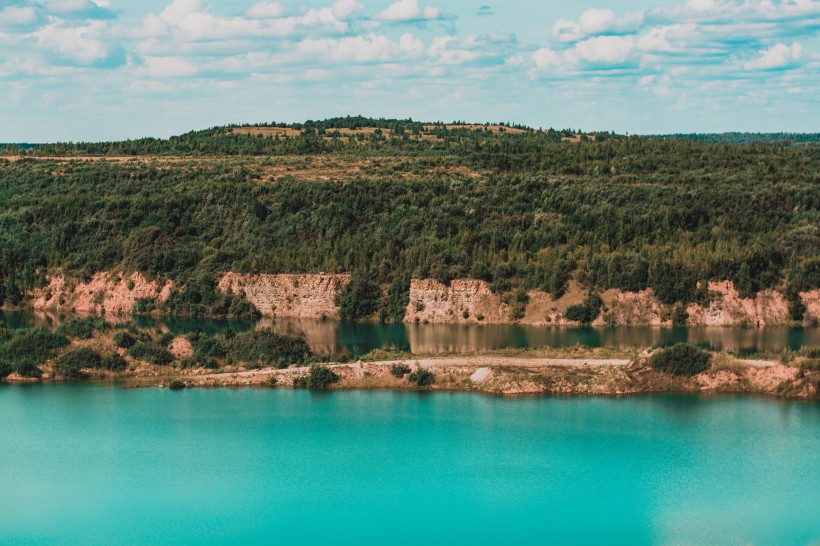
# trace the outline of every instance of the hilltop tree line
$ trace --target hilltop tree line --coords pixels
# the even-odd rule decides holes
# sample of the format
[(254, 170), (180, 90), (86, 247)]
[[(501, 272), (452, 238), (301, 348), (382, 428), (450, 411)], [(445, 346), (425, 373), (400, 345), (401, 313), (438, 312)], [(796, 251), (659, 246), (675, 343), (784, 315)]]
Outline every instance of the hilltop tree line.
[[(534, 132), (513, 137), (477, 133), (479, 138), (454, 134), (453, 139), (405, 148), (397, 142), (378, 149), (313, 138), (321, 153), (342, 153), (355, 158), (383, 154), (407, 158), (389, 170), (364, 172), (357, 179), (304, 181), (298, 174), (275, 181), (262, 179), (252, 157), (218, 157), (193, 164), (73, 162), (25, 159), (0, 165), (0, 299), (7, 305), (22, 305), (29, 290), (43, 284), (47, 271), (58, 269), (85, 279), (97, 271), (119, 269), (172, 278), (179, 287), (166, 311), (192, 313), (251, 313), (242, 302), (214, 294), (214, 277), (224, 271), (255, 273), (356, 272), (360, 287), (380, 286), (386, 294), (383, 317), (400, 314), (409, 278), (475, 278), (489, 280), (494, 291), (516, 295), (536, 287), (560, 296), (572, 277), (593, 290), (613, 288), (636, 291), (651, 287), (666, 304), (707, 298), (697, 281), (732, 279), (745, 296), (770, 287), (785, 290), (794, 301), (799, 291), (820, 287), (820, 148), (774, 144), (729, 145), (677, 140), (610, 138), (595, 142), (561, 143)], [(229, 147), (242, 143), (266, 142), (284, 154), (300, 154), (301, 138), (279, 141), (214, 132), (182, 138), (177, 146)], [(473, 169), (447, 168), (444, 175), (408, 175), (418, 163)], [(134, 142), (108, 145), (150, 154)], [(357, 298), (344, 303), (354, 310), (374, 303)], [(158, 150), (169, 150), (169, 141), (156, 141)], [(65, 153), (56, 147), (42, 149), (37, 153)]]

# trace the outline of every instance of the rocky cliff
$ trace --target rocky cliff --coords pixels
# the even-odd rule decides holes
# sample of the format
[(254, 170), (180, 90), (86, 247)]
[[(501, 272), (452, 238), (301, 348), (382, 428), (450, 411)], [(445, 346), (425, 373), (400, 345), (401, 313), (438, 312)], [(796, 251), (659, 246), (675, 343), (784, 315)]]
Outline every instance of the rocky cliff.
[(327, 275), (323, 274), (313, 275), (308, 274), (302, 275), (285, 274), (275, 275), (246, 275), (235, 273), (228, 273), (223, 276), (218, 285), (219, 291), (245, 296), (265, 317), (332, 318), (338, 318), (337, 296), (350, 279), (349, 275)]
[[(487, 282), (476, 280), (455, 280), (448, 286), (434, 280), (412, 280), (405, 322), (454, 323), (499, 323), (512, 322), (511, 306), (491, 291)], [(781, 292), (770, 290), (759, 292), (755, 298), (742, 298), (730, 281), (708, 283), (710, 302), (707, 306), (692, 304), (688, 306), (689, 324), (695, 326), (766, 326), (789, 323), (789, 303)], [(635, 293), (612, 289), (601, 294), (604, 306), (598, 318), (592, 324), (596, 326), (617, 326), (632, 325), (671, 326), (672, 306), (663, 304), (654, 295), (650, 289)], [(568, 307), (581, 303), (587, 293), (574, 283), (570, 283), (565, 295), (555, 301), (549, 294), (539, 291), (528, 291), (528, 300), (521, 323), (538, 325), (572, 325), (563, 317)], [(802, 293), (801, 297), (807, 308), (806, 319), (810, 321), (820, 320), (820, 290)]]
[(31, 294), (34, 309), (64, 309), (86, 314), (130, 315), (137, 300), (141, 298), (152, 298), (163, 302), (168, 296), (173, 285), (171, 281), (164, 282), (146, 279), (141, 273), (127, 275), (120, 272), (98, 272), (87, 282), (74, 279), (68, 279), (62, 275), (54, 275), (48, 278), (48, 283), (44, 288), (33, 290)]
[[(517, 321), (534, 325), (574, 325), (563, 317), (570, 306), (582, 303), (587, 293), (575, 281), (570, 282), (564, 295), (557, 299), (542, 291), (528, 291), (528, 301), (515, 309), (515, 303), (492, 292), (488, 283), (480, 280), (454, 280), (448, 286), (433, 279), (413, 279), (404, 321), (439, 324), (499, 324)], [(245, 296), (265, 317), (320, 318), (338, 318), (337, 296), (350, 279), (350, 275), (308, 274), (255, 275), (227, 273), (219, 280), (218, 289), (222, 292)], [(34, 309), (62, 309), (85, 313), (116, 315), (130, 315), (138, 298), (152, 298), (164, 302), (174, 283), (146, 279), (143, 275), (99, 272), (86, 282), (68, 279), (61, 275), (52, 275), (46, 287), (31, 292)], [(730, 281), (708, 283), (709, 305), (691, 304), (687, 307), (689, 325), (697, 326), (769, 326), (789, 322), (789, 301), (779, 292), (771, 290), (762, 291), (753, 298), (742, 298)], [(672, 306), (661, 303), (649, 289), (638, 293), (609, 290), (601, 294), (604, 305), (593, 326), (623, 326), (630, 325), (671, 326)], [(820, 289), (799, 294), (806, 307), (805, 320), (814, 323), (820, 321)]]

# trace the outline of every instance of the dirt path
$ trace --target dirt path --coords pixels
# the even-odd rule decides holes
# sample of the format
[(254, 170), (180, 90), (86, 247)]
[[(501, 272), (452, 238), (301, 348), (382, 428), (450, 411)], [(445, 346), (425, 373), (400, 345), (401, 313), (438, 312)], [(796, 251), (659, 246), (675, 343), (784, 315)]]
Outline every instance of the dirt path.
[[(338, 364), (328, 364), (329, 368), (338, 369), (365, 366), (369, 368), (381, 367), (386, 368), (398, 363), (413, 364), (425, 368), (485, 368), (489, 367), (500, 368), (534, 368), (554, 366), (576, 367), (591, 366), (626, 366), (630, 361), (626, 359), (570, 359), (548, 358), (526, 358), (483, 356), (468, 357), (424, 358), (417, 359), (413, 358), (370, 362)], [(305, 368), (295, 368), (279, 369), (269, 368), (265, 369), (237, 372), (217, 373), (189, 376), (198, 380), (216, 380), (229, 378), (238, 379), (256, 379), (278, 375), (299, 375), (305, 373)]]
[(767, 368), (772, 367), (778, 365), (778, 363), (774, 361), (764, 360), (738, 360), (739, 363), (749, 366), (759, 368)]

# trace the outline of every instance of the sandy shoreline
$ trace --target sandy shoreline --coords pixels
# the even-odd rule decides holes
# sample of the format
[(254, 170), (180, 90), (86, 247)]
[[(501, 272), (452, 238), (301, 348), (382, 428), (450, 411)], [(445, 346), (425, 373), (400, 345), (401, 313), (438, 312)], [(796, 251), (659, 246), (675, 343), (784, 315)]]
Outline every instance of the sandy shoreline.
[[(817, 399), (820, 381), (812, 375), (804, 375), (796, 368), (769, 361), (750, 361), (734, 360), (713, 366), (709, 371), (692, 377), (673, 376), (652, 370), (645, 359), (583, 358), (533, 358), (478, 355), (473, 357), (414, 358), (327, 365), (340, 379), (329, 388), (336, 390), (407, 390), (476, 392), (499, 395), (585, 395), (618, 396), (666, 392), (731, 392), (764, 394), (788, 398)], [(200, 370), (176, 376), (187, 388), (238, 387), (303, 388), (310, 368), (294, 367), (284, 369), (237, 370), (218, 373)], [(395, 377), (390, 371), (395, 364), (402, 364), (413, 370), (423, 368), (435, 374), (435, 382), (427, 387), (418, 387), (405, 377)], [(168, 386), (169, 378), (165, 377), (131, 386)]]

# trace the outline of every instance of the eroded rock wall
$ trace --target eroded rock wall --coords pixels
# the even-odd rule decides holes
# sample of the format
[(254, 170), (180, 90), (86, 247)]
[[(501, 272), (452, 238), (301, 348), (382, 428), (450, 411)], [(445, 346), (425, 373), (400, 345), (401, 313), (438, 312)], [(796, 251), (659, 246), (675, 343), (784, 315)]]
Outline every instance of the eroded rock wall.
[(719, 326), (742, 325), (754, 327), (787, 323), (789, 319), (789, 303), (781, 293), (771, 290), (760, 291), (755, 298), (741, 298), (731, 281), (709, 282), (708, 289), (711, 296), (711, 303), (706, 307), (696, 304), (690, 304), (687, 308), (690, 324), (708, 326)]
[[(320, 318), (338, 318), (337, 297), (351, 276), (342, 274), (303, 274), (255, 275), (227, 273), (219, 280), (218, 287), (222, 292), (245, 296), (265, 317)], [(67, 278), (58, 274), (49, 277), (47, 286), (30, 292), (35, 310), (61, 310), (117, 316), (130, 315), (138, 298), (152, 298), (160, 302), (167, 299), (173, 285), (172, 281), (150, 280), (140, 273), (99, 272), (86, 282)], [(497, 324), (515, 322), (511, 305), (492, 292), (488, 283), (481, 280), (453, 280), (449, 286), (432, 279), (413, 279), (404, 321), (440, 324)], [(690, 326), (769, 326), (789, 322), (789, 302), (781, 292), (770, 290), (762, 291), (753, 298), (741, 298), (731, 281), (709, 282), (708, 288), (711, 299), (709, 305), (690, 304), (687, 308)], [(612, 289), (600, 294), (605, 307), (592, 325), (599, 326), (670, 326), (672, 306), (661, 303), (650, 290), (634, 293)], [(562, 298), (553, 299), (550, 294), (536, 290), (528, 291), (528, 301), (519, 322), (534, 325), (574, 325), (563, 317), (570, 306), (582, 303), (588, 293), (572, 280)], [(820, 320), (820, 289), (799, 294), (806, 307), (805, 320), (816, 323)]]
[(98, 272), (87, 282), (67, 278), (62, 275), (55, 275), (48, 278), (48, 283), (43, 289), (35, 289), (31, 293), (33, 307), (38, 310), (51, 309), (63, 309), (85, 314), (130, 315), (137, 300), (141, 298), (152, 298), (158, 301), (166, 301), (174, 284), (168, 281), (149, 280), (140, 273), (125, 274), (121, 272)]
[(220, 291), (245, 296), (259, 311), (263, 316), (270, 317), (321, 318), (338, 318), (337, 296), (350, 279), (350, 275), (307, 274), (251, 275), (228, 273), (223, 276), (218, 285)]

